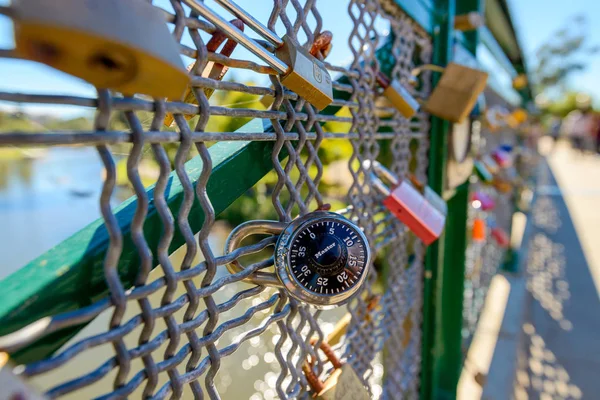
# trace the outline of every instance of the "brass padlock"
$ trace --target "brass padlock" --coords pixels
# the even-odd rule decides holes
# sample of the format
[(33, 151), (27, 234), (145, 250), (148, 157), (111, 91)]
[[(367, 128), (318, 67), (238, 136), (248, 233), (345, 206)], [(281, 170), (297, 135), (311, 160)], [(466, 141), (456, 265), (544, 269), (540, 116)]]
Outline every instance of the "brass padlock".
[(473, 11), (468, 13), (455, 16), (454, 23), (454, 29), (458, 31), (472, 31), (477, 29), (483, 26), (485, 22), (483, 15), (477, 12)]
[(427, 100), (424, 107), (429, 113), (452, 122), (457, 123), (461, 122), (469, 115), (480, 95), (486, 87), (488, 73), (455, 63), (449, 63), (445, 68), (433, 65), (424, 65), (413, 70), (413, 76), (417, 76), (422, 70), (431, 70), (442, 73), (441, 77), (429, 98)]
[(384, 97), (388, 99), (393, 106), (397, 109), (404, 118), (409, 119), (413, 117), (418, 111), (420, 107), (418, 100), (414, 98), (406, 88), (397, 80), (390, 81), (382, 72), (379, 72), (376, 77), (378, 84), (384, 89), (383, 92)]
[(127, 95), (144, 94), (157, 97), (180, 98), (190, 79), (180, 57), (179, 46), (167, 28), (164, 17), (159, 10), (146, 1), (138, 0), (121, 1), (117, 0), (88, 1), (74, 0), (15, 0), (13, 4), (14, 12), (14, 29), (17, 55), (22, 58), (40, 62), (89, 82), (99, 88), (111, 89)]
[[(220, 54), (227, 57), (231, 55), (237, 44), (238, 43), (230, 39), (225, 41), (228, 37), (221, 32), (217, 30), (206, 44), (207, 51), (212, 52), (216, 52), (221, 44), (225, 43)], [(222, 80), (229, 68), (225, 65), (209, 61), (202, 72), (201, 77), (217, 80)], [(183, 102), (187, 103), (198, 104), (197, 98), (190, 87), (188, 86), (183, 97)], [(172, 126), (174, 122), (174, 118), (171, 113), (167, 113), (163, 124), (168, 127)], [(237, 18), (229, 22), (243, 31), (244, 27), (243, 22)], [(216, 90), (212, 88), (204, 88), (204, 94), (208, 100)], [(185, 119), (189, 120), (195, 116), (194, 114), (184, 114)], [(190, 72), (196, 63), (192, 63), (186, 68)]]
[(40, 400), (47, 399), (47, 397), (42, 395), (38, 391), (28, 384), (13, 372), (13, 366), (10, 362), (8, 353), (0, 352), (0, 400)]
[(217, 0), (215, 1), (239, 18), (249, 27), (276, 47), (275, 56), (224, 19), (204, 4), (196, 0), (183, 0), (183, 2), (224, 32), (229, 37), (236, 41), (272, 67), (280, 77), (280, 82), (310, 103), (319, 110), (323, 109), (333, 101), (333, 91), (331, 78), (324, 64), (311, 55), (308, 51), (298, 45), (287, 35), (280, 39), (277, 35), (232, 1), (228, 0)]
[[(324, 400), (368, 400), (371, 398), (366, 388), (361, 380), (349, 364), (342, 363), (328, 343), (324, 341), (320, 344), (320, 348), (334, 367), (334, 370), (324, 383), (314, 372), (314, 360), (304, 362), (302, 368), (313, 394), (313, 398)], [(315, 344), (318, 339), (314, 338), (311, 341), (311, 346)]]

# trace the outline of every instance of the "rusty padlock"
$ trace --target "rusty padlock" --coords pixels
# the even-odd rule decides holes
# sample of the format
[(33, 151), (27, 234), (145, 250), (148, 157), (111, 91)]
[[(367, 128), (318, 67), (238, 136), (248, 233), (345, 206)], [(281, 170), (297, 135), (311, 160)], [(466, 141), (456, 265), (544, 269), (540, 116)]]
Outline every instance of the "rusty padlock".
[(391, 80), (380, 71), (376, 74), (376, 79), (378, 83), (383, 89), (382, 95), (389, 100), (393, 107), (397, 109), (404, 118), (409, 119), (413, 117), (417, 113), (420, 108), (420, 105), (417, 99), (413, 97), (407, 89), (396, 79)]
[(13, 367), (8, 354), (4, 352), (0, 352), (0, 400), (40, 400), (47, 399), (47, 397), (42, 395), (38, 391), (28, 384), (21, 378), (13, 372)]
[[(425, 103), (424, 108), (430, 113), (436, 116), (454, 123), (462, 122), (470, 113), (486, 86), (488, 75), (486, 72), (468, 67), (455, 63), (450, 63), (445, 67), (430, 64), (421, 66), (413, 70), (412, 75), (416, 78), (423, 70), (430, 70), (443, 73), (432, 93)], [(412, 83), (417, 83), (415, 79)]]
[[(356, 373), (349, 364), (341, 362), (331, 347), (327, 342), (323, 341), (320, 346), (321, 351), (325, 354), (333, 366), (334, 370), (324, 383), (314, 372), (314, 360), (304, 362), (302, 368), (313, 394), (313, 398), (324, 400), (369, 400), (370, 396), (363, 383)], [(312, 346), (316, 343), (318, 339), (314, 338), (310, 340)]]
[(333, 101), (333, 91), (331, 77), (323, 63), (314, 57), (287, 35), (281, 39), (267, 27), (262, 24), (246, 11), (230, 0), (216, 0), (216, 2), (240, 19), (249, 27), (275, 46), (275, 56), (271, 53), (201, 2), (194, 0), (183, 0), (183, 2), (222, 31), (229, 37), (236, 41), (273, 68), (278, 75), (282, 84), (302, 97), (320, 111)]
[[(217, 52), (222, 43), (226, 42), (220, 52), (221, 55), (229, 57), (238, 43), (230, 39), (225, 42), (228, 37), (220, 31), (216, 31), (211, 38), (206, 44), (207, 51), (212, 52)], [(209, 61), (205, 67), (201, 74), (202, 77), (217, 80), (222, 80), (228, 70), (227, 66)], [(188, 86), (182, 99), (184, 103), (199, 104), (191, 88)], [(171, 113), (167, 113), (164, 120), (164, 125), (168, 127), (172, 126), (174, 122), (174, 118)], [(229, 22), (242, 31), (244, 30), (243, 22), (239, 19), (234, 19)], [(204, 93), (208, 100), (215, 91), (213, 88), (204, 88)], [(195, 114), (184, 114), (185, 119), (189, 120), (195, 116)], [(192, 63), (187, 67), (187, 71), (191, 71), (195, 64), (196, 63)]]
[[(446, 216), (424, 197), (413, 185), (410, 181), (405, 179), (401, 181), (381, 165), (377, 166), (373, 163), (371, 179), (374, 188), (379, 192), (385, 196), (383, 203), (387, 209), (391, 212), (428, 246), (440, 237), (445, 225)], [(394, 187), (391, 191), (383, 182), (379, 176), (387, 180)], [(363, 166), (367, 171), (370, 167), (370, 163), (367, 159)]]
[(116, 0), (89, 1), (73, 0), (15, 0), (13, 4), (16, 53), (19, 57), (40, 62), (89, 82), (99, 88), (111, 89), (126, 95), (143, 94), (157, 97), (180, 98), (190, 80), (180, 57), (179, 46), (169, 31), (162, 14), (147, 1), (137, 0), (124, 1)]
[(482, 191), (476, 191), (472, 196), (472, 203), (474, 207), (483, 211), (492, 211), (495, 207), (495, 202), (493, 198), (488, 194)]

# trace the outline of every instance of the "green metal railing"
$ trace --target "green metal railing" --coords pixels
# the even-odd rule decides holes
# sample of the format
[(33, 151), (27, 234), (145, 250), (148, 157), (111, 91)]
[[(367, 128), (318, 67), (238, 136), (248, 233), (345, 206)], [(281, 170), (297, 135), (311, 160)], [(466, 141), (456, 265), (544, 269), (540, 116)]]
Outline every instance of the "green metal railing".
[[(353, 318), (343, 345), (337, 349), (371, 388), (381, 384), (384, 389), (376, 395), (454, 399), (464, 360), (463, 337), (463, 301), (469, 240), (469, 208), (473, 183), (468, 179), (451, 190), (446, 184), (451, 123), (422, 112), (411, 122), (395, 114), (389, 118), (375, 102), (373, 72), (379, 70), (388, 76), (408, 77), (412, 67), (428, 63), (444, 66), (457, 58), (457, 49), (477, 65), (477, 48), (483, 44), (494, 56), (499, 66), (512, 76), (525, 68), (512, 62), (487, 28), (462, 33), (454, 30), (454, 16), (470, 12), (484, 13), (484, 0), (349, 0), (349, 12), (356, 8), (354, 37), (359, 43), (352, 66), (341, 66), (327, 59), (327, 67), (341, 74), (334, 84), (335, 104), (318, 113), (296, 96), (287, 92), (271, 77), (272, 88), (199, 78), (194, 85), (197, 92), (208, 88), (275, 97), (277, 105), (268, 110), (238, 109), (202, 104), (193, 108), (182, 103), (158, 103), (139, 98), (110, 98), (101, 90), (97, 98), (58, 97), (49, 100), (45, 95), (0, 93), (0, 100), (30, 103), (59, 103), (98, 108), (99, 114), (93, 132), (44, 134), (0, 133), (0, 146), (50, 146), (76, 143), (97, 146), (99, 154), (109, 158), (108, 144), (127, 142), (138, 148), (150, 142), (161, 163), (161, 178), (115, 208), (105, 210), (112, 217), (99, 219), (0, 282), (0, 348), (10, 353), (14, 363), (23, 364), (23, 377), (33, 377), (63, 364), (93, 342), (106, 339), (113, 331), (137, 328), (152, 313), (152, 321), (163, 317), (168, 327), (159, 341), (141, 341), (135, 350), (112, 338), (116, 356), (89, 374), (51, 389), (49, 395), (57, 397), (93, 383), (118, 368), (112, 395), (126, 398), (145, 381), (168, 370), (168, 382), (161, 386), (146, 385), (145, 395), (163, 398), (170, 393), (179, 397), (187, 383), (196, 396), (202, 389), (216, 399), (215, 376), (221, 361), (248, 340), (275, 326), (279, 335), (273, 351), (279, 370), (275, 392), (281, 397), (298, 397), (306, 390), (301, 361), (318, 353), (318, 346), (308, 342), (312, 336), (327, 340), (320, 325), (339, 319), (339, 315), (317, 312), (288, 299), (285, 293), (258, 286), (239, 290), (220, 305), (211, 297), (222, 288), (241, 280), (243, 275), (199, 281), (230, 260), (213, 255), (206, 237), (216, 218), (275, 169), (278, 179), (271, 195), (280, 220), (324, 204), (318, 187), (322, 172), (311, 173), (311, 167), (320, 168), (319, 146), (323, 140), (347, 140), (354, 147), (347, 167), (354, 180), (347, 199), (354, 219), (364, 228), (386, 267), (372, 273), (365, 290), (347, 309)], [(380, 159), (379, 145), (393, 147), (391, 166), (398, 173), (414, 172), (448, 202), (448, 214), (444, 235), (426, 250), (384, 210), (368, 187), (369, 179), (357, 161)], [(168, 301), (85, 341), (64, 346), (101, 314), (134, 300), (140, 304), (151, 294), (182, 282), (199, 286), (182, 297)], [(140, 263), (156, 267), (182, 246), (189, 246), (197, 241), (206, 260), (171, 272), (153, 282), (139, 284)], [(235, 132), (204, 132), (205, 121), (191, 131), (180, 114), (191, 110), (207, 120), (209, 114), (252, 119)], [(135, 112), (148, 111), (164, 115), (166, 108), (177, 115), (177, 124), (183, 133), (162, 130), (157, 118), (147, 130), (137, 129)], [(247, 323), (260, 311), (270, 310), (268, 317), (227, 346), (218, 349), (215, 343), (226, 331)], [(167, 142), (197, 148), (199, 155), (184, 163), (180, 155), (173, 170), (159, 148)], [(127, 112), (133, 132), (112, 132), (102, 125), (101, 115), (112, 112), (111, 106)], [(175, 323), (168, 308), (183, 307), (184, 302), (198, 302), (201, 297), (207, 308), (194, 318)], [(179, 29), (183, 23), (190, 31), (211, 30), (197, 21), (197, 16), (176, 8), (167, 20)], [(165, 351), (164, 360), (155, 363), (151, 354), (177, 334), (182, 337), (188, 353)], [(111, 266), (121, 287), (121, 299), (116, 299), (107, 275), (107, 253), (119, 246), (118, 260)], [(415, 95), (426, 97), (441, 75), (426, 73)], [(316, 2), (292, 0), (290, 4), (321, 21)], [(378, 17), (392, 24), (391, 36), (377, 39), (373, 21)], [(218, 316), (245, 300), (246, 314), (221, 322)], [(399, 378), (386, 368), (383, 383), (376, 381), (374, 362), (399, 367)], [(140, 373), (127, 377), (131, 352), (145, 361)], [(266, 248), (270, 243), (263, 241), (245, 247), (236, 257)], [(287, 20), (286, 29), (296, 35), (307, 18), (299, 13), (295, 27)], [(189, 356), (196, 360), (178, 372), (173, 360)], [(333, 122), (351, 125), (346, 132), (324, 129)], [(114, 163), (103, 158), (109, 181), (114, 178)], [(136, 185), (137, 164), (128, 167), (129, 181)], [(209, 322), (210, 329), (197, 326), (190, 328), (195, 319)], [(144, 238), (149, 254), (141, 255), (139, 235)], [(184, 50), (184, 55), (200, 58), (201, 50)], [(530, 101), (528, 90), (520, 91), (523, 106)], [(399, 32), (407, 33), (409, 45), (396, 39)], [(272, 14), (286, 21), (285, 7)], [(165, 226), (172, 226), (171, 236), (165, 245)], [(300, 178), (293, 183), (290, 171), (297, 169)], [(512, 253), (507, 251), (506, 265), (513, 265)], [(369, 308), (379, 295), (382, 305)], [(399, 63), (403, 52), (410, 52), (411, 56)], [(317, 367), (321, 373), (326, 363), (320, 359)], [(290, 192), (283, 202), (282, 189)]]

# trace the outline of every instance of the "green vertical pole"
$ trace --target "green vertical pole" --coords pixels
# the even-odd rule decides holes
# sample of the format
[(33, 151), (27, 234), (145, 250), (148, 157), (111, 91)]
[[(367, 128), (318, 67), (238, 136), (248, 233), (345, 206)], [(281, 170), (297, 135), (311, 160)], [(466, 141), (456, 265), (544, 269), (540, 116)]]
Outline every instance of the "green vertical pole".
[[(426, 400), (432, 399), (435, 393), (434, 388), (436, 384), (434, 377), (435, 360), (438, 356), (435, 340), (437, 304), (437, 286), (438, 272), (443, 261), (444, 235), (439, 240), (428, 247), (425, 262), (423, 298), (422, 355), (420, 398)], [(449, 122), (436, 117), (431, 117), (431, 133), (429, 159), (428, 182), (430, 187), (439, 194), (443, 193), (448, 143)], [(453, 23), (454, 19), (455, 0), (435, 0), (435, 11), (438, 18), (434, 27), (432, 63), (437, 65), (446, 66), (451, 60)], [(434, 74), (433, 82), (434, 86), (439, 79), (439, 75)]]

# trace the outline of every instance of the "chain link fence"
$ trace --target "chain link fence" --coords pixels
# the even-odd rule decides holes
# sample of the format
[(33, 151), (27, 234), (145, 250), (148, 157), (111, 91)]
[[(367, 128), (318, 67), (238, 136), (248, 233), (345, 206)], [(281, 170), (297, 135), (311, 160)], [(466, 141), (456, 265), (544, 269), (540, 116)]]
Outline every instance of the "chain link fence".
[[(97, 109), (92, 131), (28, 133), (6, 132), (0, 135), (0, 146), (94, 146), (105, 170), (99, 205), (109, 242), (99, 269), (108, 288), (108, 295), (63, 313), (36, 322), (19, 332), (13, 350), (22, 349), (35, 340), (54, 337), (84, 323), (90, 323), (49, 357), (20, 364), (14, 371), (40, 388), (49, 398), (189, 398), (242, 398), (295, 398), (305, 396), (308, 385), (301, 366), (307, 358), (316, 359), (316, 371), (326, 377), (330, 367), (317, 349), (346, 311), (352, 316), (347, 332), (335, 349), (362, 378), (375, 398), (417, 397), (419, 385), (422, 285), (424, 246), (382, 208), (380, 196), (372, 188), (363, 161), (379, 159), (401, 178), (412, 172), (422, 183), (427, 180), (429, 116), (423, 112), (408, 121), (377, 96), (376, 72), (385, 64), (391, 65), (391, 77), (407, 83), (413, 68), (431, 61), (431, 39), (393, 3), (368, 0), (338, 2), (322, 14), (323, 1), (275, 0), (266, 25), (272, 30), (282, 31), (309, 49), (316, 36), (335, 22), (341, 12), (347, 13), (350, 24), (347, 37), (334, 36), (334, 46), (348, 44), (351, 60), (324, 60), (334, 78), (335, 114), (320, 112), (281, 85), (273, 70), (252, 59), (227, 57), (207, 50), (206, 43), (216, 29), (177, 0), (158, 3), (175, 38), (181, 43), (181, 55), (192, 64), (194, 102), (173, 102), (141, 96), (126, 97), (100, 89), (93, 98), (34, 93), (0, 93), (2, 101), (30, 104), (50, 104)], [(348, 175), (347, 214), (363, 228), (378, 256), (361, 293), (344, 308), (319, 312), (294, 300), (285, 291), (241, 282), (250, 273), (273, 266), (272, 249), (276, 238), (270, 236), (225, 255), (212, 235), (218, 226), (214, 202), (206, 188), (213, 184), (227, 192), (227, 181), (215, 182), (213, 166), (218, 155), (209, 148), (223, 141), (271, 141), (270, 156), (277, 180), (270, 190), (270, 207), (282, 222), (322, 207), (328, 200), (320, 190), (325, 173)], [(112, 206), (118, 178), (116, 146), (127, 142), (126, 177), (134, 193), (129, 218), (123, 219)], [(274, 97), (269, 109), (209, 103), (206, 90), (250, 94), (253, 106), (260, 95)], [(214, 118), (258, 119), (270, 127), (264, 130), (242, 129), (230, 133), (206, 129)], [(330, 141), (351, 143), (351, 158), (334, 166), (320, 159), (320, 147)], [(153, 191), (148, 191), (140, 176), (141, 157), (149, 150), (160, 168)], [(200, 76), (209, 61), (227, 65), (234, 80), (222, 81)], [(258, 251), (250, 266), (240, 273), (229, 274), (224, 265)], [(158, 216), (159, 241), (149, 240), (145, 222), (153, 209)], [(425, 72), (413, 94), (424, 99), (430, 92), (430, 74)], [(169, 201), (174, 179), (181, 185), (182, 201), (175, 210)], [(132, 286), (125, 283), (120, 270), (125, 262), (136, 271)], [(113, 131), (109, 123), (122, 111), (129, 127)], [(168, 112), (174, 116), (175, 129), (164, 129), (163, 122)], [(127, 239), (136, 247), (134, 257), (122, 252)], [(203, 215), (201, 226), (191, 210), (199, 204)], [(199, 168), (193, 175), (186, 162), (190, 156)], [(184, 246), (176, 250), (172, 248), (173, 237), (180, 237)], [(239, 82), (236, 72), (243, 72), (253, 84)], [(190, 126), (183, 114), (197, 115)], [(247, 3), (249, 12), (258, 4)], [(376, 50), (386, 47), (385, 56)], [(174, 160), (168, 157), (175, 146)], [(381, 26), (390, 33), (382, 36)]]

